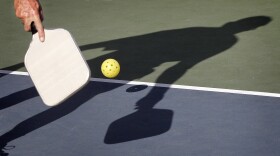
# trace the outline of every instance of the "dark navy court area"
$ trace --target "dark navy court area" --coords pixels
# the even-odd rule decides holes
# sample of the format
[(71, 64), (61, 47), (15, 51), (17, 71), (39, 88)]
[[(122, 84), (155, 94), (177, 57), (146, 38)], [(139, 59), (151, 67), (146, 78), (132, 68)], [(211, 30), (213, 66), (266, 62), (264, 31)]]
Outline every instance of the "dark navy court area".
[(47, 156), (51, 155), (68, 156), (87, 155), (142, 156), (180, 156), (191, 155), (204, 156), (208, 155), (237, 156), (278, 156), (280, 152), (280, 145), (279, 141), (280, 135), (280, 98), (201, 91), (196, 91), (184, 89), (174, 89), (162, 87), (154, 87), (142, 85), (132, 85), (92, 81), (82, 90), (59, 106), (50, 108), (44, 105), (33, 86), (29, 76), (17, 75), (10, 74), (6, 75), (2, 74), (0, 80), (0, 135), (1, 155)]

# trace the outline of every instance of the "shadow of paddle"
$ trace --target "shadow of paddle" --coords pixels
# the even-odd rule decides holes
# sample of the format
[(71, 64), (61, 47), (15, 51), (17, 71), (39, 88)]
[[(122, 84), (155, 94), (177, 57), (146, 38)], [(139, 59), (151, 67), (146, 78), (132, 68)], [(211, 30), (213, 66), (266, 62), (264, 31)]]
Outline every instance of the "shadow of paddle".
[(148, 109), (150, 110), (137, 111), (131, 114), (117, 120), (110, 124), (104, 140), (104, 143), (109, 144), (113, 144), (125, 142), (140, 139), (154, 136), (159, 135), (168, 131), (171, 127), (172, 120), (173, 116), (173, 111), (164, 109)]
[(155, 104), (154, 100), (159, 101), (157, 100), (163, 98), (158, 96), (162, 95), (156, 93), (162, 90), (166, 90), (168, 88), (160, 87), (155, 87), (155, 91), (151, 94), (149, 99), (145, 101), (145, 105), (140, 106), (142, 107), (136, 107), (137, 111), (133, 113), (119, 119), (110, 124), (105, 137), (104, 143), (108, 144), (112, 144), (130, 141), (154, 136), (162, 134), (168, 131), (171, 127), (173, 115), (174, 114), (172, 110), (162, 109), (157, 109), (153, 108), (154, 104)]

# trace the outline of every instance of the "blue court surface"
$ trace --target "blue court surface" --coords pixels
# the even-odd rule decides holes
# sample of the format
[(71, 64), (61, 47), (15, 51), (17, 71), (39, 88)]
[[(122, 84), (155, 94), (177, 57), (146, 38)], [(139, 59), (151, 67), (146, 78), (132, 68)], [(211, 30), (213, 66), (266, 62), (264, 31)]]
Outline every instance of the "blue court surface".
[(199, 156), (279, 156), (280, 152), (280, 98), (278, 97), (237, 94), (198, 90), (181, 89), (159, 86), (153, 86), (142, 84), (136, 85), (111, 82), (92, 81), (79, 92), (59, 106), (53, 107), (48, 107), (44, 105), (33, 86), (29, 76), (13, 74), (0, 74), (0, 135), (1, 155), (22, 156), (47, 156), (51, 155), (64, 156), (90, 155), (103, 156), (180, 156), (192, 155)]

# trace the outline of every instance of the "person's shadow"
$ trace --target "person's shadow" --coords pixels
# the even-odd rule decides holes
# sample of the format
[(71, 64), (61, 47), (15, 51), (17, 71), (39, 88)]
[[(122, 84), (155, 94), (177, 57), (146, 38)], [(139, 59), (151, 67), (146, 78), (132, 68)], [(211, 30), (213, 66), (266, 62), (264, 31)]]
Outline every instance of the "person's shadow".
[[(255, 16), (227, 23), (220, 27), (195, 27), (162, 31), (143, 35), (114, 40), (103, 42), (84, 45), (80, 46), (81, 51), (84, 51), (97, 48), (104, 48), (104, 50), (113, 50), (114, 52), (87, 61), (94, 77), (102, 77), (100, 66), (103, 61), (108, 58), (115, 58), (121, 63), (121, 73), (118, 78), (124, 80), (133, 80), (141, 78), (153, 72), (155, 67), (167, 62), (177, 62), (176, 64), (165, 71), (158, 77), (156, 83), (161, 83), (172, 84), (186, 73), (190, 68), (207, 59), (225, 51), (237, 43), (238, 41), (236, 34), (246, 31), (253, 30), (261, 26), (268, 24), (272, 19), (267, 16)], [(154, 109), (153, 107), (163, 98), (168, 88), (153, 87), (150, 92), (136, 103), (136, 107), (137, 111), (127, 116), (115, 121), (109, 127), (104, 142), (110, 144), (123, 142), (158, 135), (169, 130), (172, 121), (173, 111), (169, 110)], [(90, 94), (87, 92), (89, 85), (75, 98), (65, 103), (60, 106), (51, 108), (28, 119), (20, 123), (11, 130), (0, 137), (0, 145), (2, 147), (11, 141), (41, 127), (70, 113), (76, 109), (85, 102), (97, 94), (108, 91), (120, 86), (119, 85), (100, 90)], [(141, 124), (147, 126), (137, 131), (128, 133), (127, 128), (133, 123), (132, 130)], [(14, 100), (14, 103), (1, 107), (3, 109), (16, 104), (19, 100)], [(13, 68), (18, 68), (23, 64), (18, 64), (10, 67)], [(34, 93), (33, 96), (37, 96), (33, 88), (29, 88)], [(5, 98), (1, 101), (6, 101), (12, 97)], [(123, 133), (124, 135), (116, 136)], [(6, 70), (10, 70), (7, 66)], [(20, 92), (20, 95), (24, 93)], [(26, 100), (26, 98), (21, 99)]]
[[(157, 78), (156, 83), (172, 84), (186, 73), (190, 68), (207, 59), (225, 51), (237, 43), (238, 41), (236, 34), (246, 31), (253, 30), (270, 22), (272, 18), (265, 16), (255, 16), (228, 23), (220, 27), (196, 27), (163, 31), (137, 36), (97, 43), (80, 46), (82, 51), (98, 48), (104, 48), (104, 50), (110, 50), (115, 52), (87, 61), (95, 76), (101, 77), (101, 73), (98, 68), (102, 61), (108, 58), (113, 58), (118, 60), (121, 65), (121, 75), (117, 78), (124, 80), (134, 80), (145, 76), (153, 72), (155, 67), (167, 62), (177, 62), (175, 65), (167, 69)], [(111, 144), (129, 141), (157, 135), (165, 132), (169, 130), (171, 126), (173, 111), (169, 110), (154, 109), (153, 107), (163, 98), (168, 88), (153, 87), (150, 92), (136, 103), (136, 107), (137, 111), (113, 122), (109, 127), (104, 140), (104, 143)]]

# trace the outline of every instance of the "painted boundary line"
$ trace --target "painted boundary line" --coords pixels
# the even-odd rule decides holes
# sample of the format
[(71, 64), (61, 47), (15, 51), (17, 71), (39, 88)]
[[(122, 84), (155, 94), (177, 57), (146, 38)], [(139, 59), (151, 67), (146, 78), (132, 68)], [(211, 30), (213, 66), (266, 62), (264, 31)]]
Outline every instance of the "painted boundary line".
[[(261, 96), (276, 97), (280, 97), (280, 94), (276, 93), (263, 92), (251, 91), (242, 90), (226, 89), (218, 88), (200, 87), (194, 86), (176, 85), (172, 84), (172, 85), (167, 84), (155, 83), (146, 82), (132, 81), (119, 80), (111, 79), (94, 78), (90, 78), (90, 81), (102, 82), (111, 83), (129, 84), (132, 85), (143, 85), (159, 87), (164, 87), (176, 89), (184, 89), (189, 90), (206, 91), (213, 92), (228, 93), (237, 94), (252, 95)], [(4, 74), (21, 75), (29, 76), (30, 75), (26, 72), (14, 71), (0, 70), (0, 73)]]

